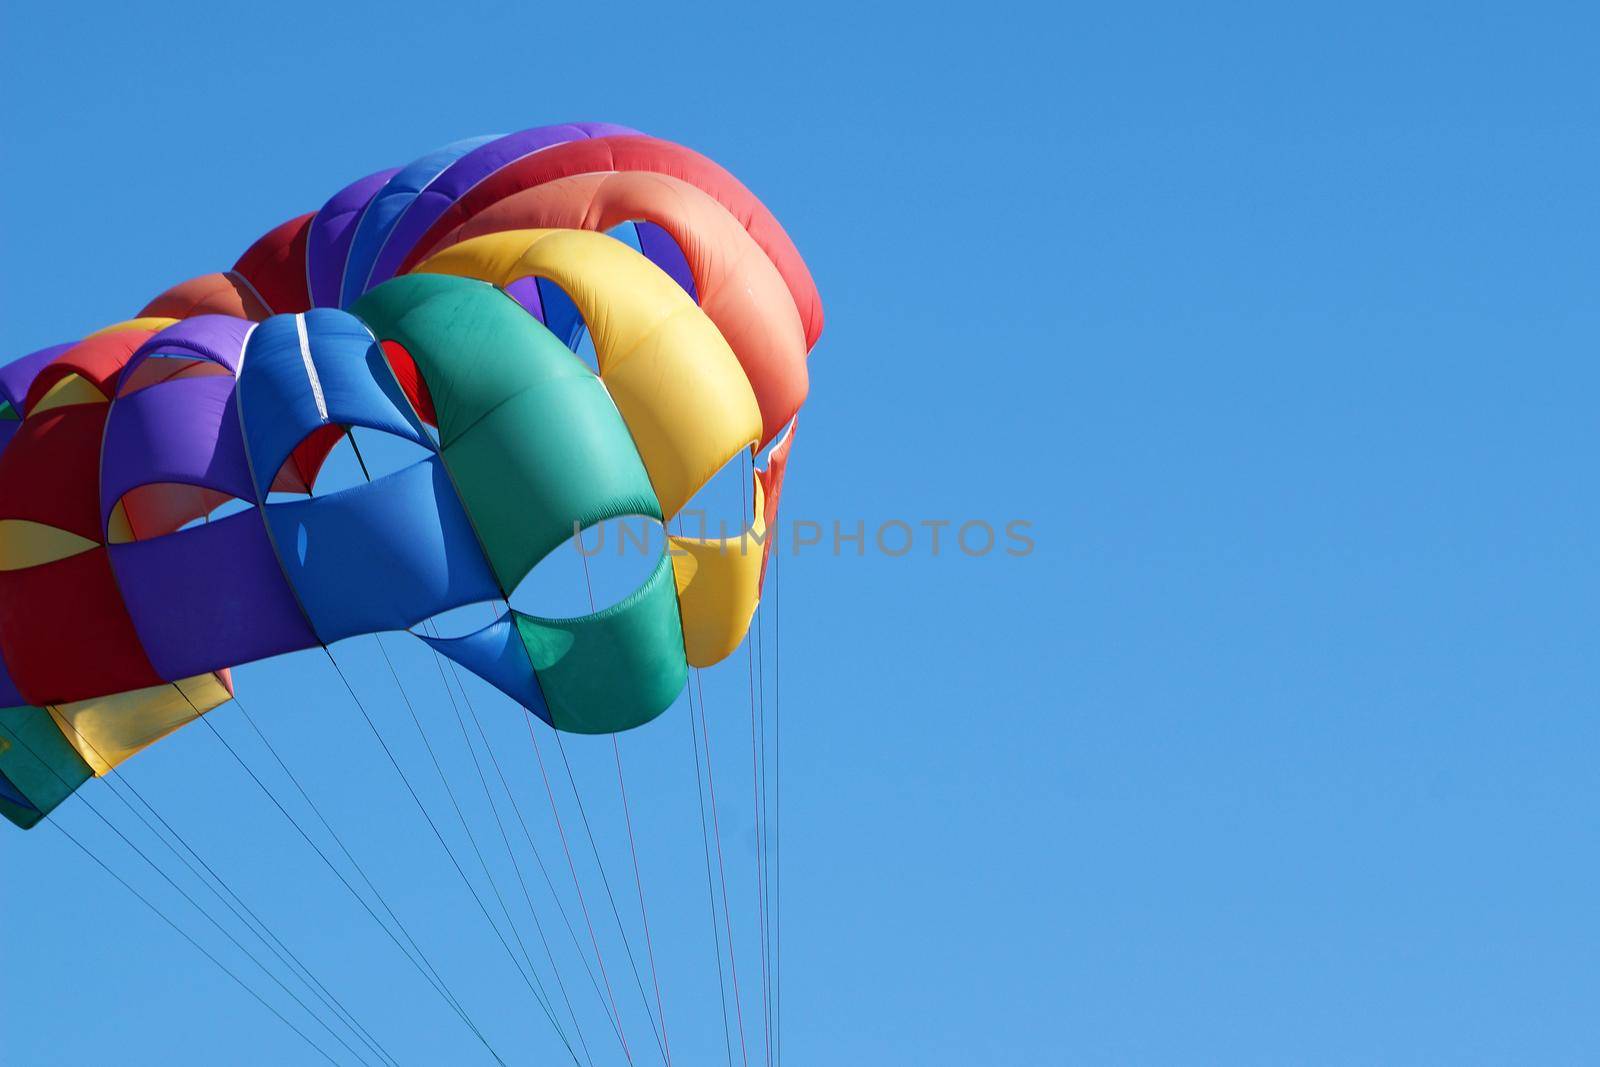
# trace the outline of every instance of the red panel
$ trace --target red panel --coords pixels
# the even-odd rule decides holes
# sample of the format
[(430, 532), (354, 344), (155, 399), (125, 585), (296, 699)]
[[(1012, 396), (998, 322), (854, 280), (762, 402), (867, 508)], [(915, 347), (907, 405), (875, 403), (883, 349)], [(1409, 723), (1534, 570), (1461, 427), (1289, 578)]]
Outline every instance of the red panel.
[(251, 284), (272, 313), (301, 313), (310, 308), (306, 270), (306, 250), (309, 225), (315, 213), (308, 213), (280, 225), (259, 239), (240, 257), (233, 270)]
[(322, 466), (333, 449), (344, 438), (345, 429), (337, 424), (330, 424), (311, 431), (293, 450), (269, 488), (274, 491), (309, 492), (314, 485)]
[(24, 402), (24, 411), (30, 411), (46, 393), (64, 378), (75, 373), (90, 381), (105, 395), (109, 397), (116, 377), (136, 349), (154, 335), (153, 331), (138, 329), (122, 329), (87, 339), (64, 351), (39, 372), (30, 386)]
[(804, 325), (807, 347), (814, 345), (823, 328), (822, 306), (810, 273), (788, 235), (767, 208), (731, 174), (707, 158), (681, 146), (641, 135), (580, 140), (540, 151), (506, 165), (467, 192), (441, 216), (411, 250), (398, 271), (403, 274), (432, 253), (449, 232), (497, 200), (555, 179), (576, 174), (615, 171), (645, 171), (666, 174), (691, 183), (719, 201), (738, 219), (777, 267), (793, 297)]
[(437, 415), (427, 386), (420, 373), (414, 359), (406, 348), (397, 341), (387, 340), (380, 343), (399, 385), (419, 417), (430, 425), (437, 427)]
[(764, 582), (765, 572), (774, 541), (772, 533), (776, 528), (779, 501), (789, 455), (797, 427), (797, 418), (785, 436), (768, 454), (768, 465), (766, 469), (756, 469), (755, 474), (761, 485), (764, 499), (763, 518), (768, 534), (763, 546), (761, 581), (758, 585), (758, 593)]
[(105, 547), (40, 566), (0, 573), (0, 649), (22, 696), (33, 705), (64, 703), (163, 683), (147, 659), (120, 596)]
[(102, 542), (98, 496), (101, 438), (109, 404), (83, 404), (53, 409), (25, 418), (0, 456), (0, 518), (25, 519), (63, 529), (98, 543)]
[(203, 314), (222, 314), (259, 321), (267, 316), (267, 311), (248, 286), (230, 272), (205, 274), (173, 286), (147, 304), (138, 317), (166, 317), (182, 319)]

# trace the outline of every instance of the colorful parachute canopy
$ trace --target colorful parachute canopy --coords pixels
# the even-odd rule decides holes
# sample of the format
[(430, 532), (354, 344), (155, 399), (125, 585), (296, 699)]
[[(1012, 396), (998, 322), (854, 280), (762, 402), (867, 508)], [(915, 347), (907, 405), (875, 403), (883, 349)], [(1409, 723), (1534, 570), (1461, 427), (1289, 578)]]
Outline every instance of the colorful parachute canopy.
[[(560, 730), (597, 733), (625, 730), (658, 716), (682, 690), (688, 667), (716, 663), (740, 644), (756, 606), (795, 418), (807, 392), (806, 356), (822, 330), (821, 304), (802, 259), (773, 216), (725, 170), (690, 150), (616, 125), (578, 122), (462, 141), (345, 186), (319, 209), (273, 228), (227, 269), (169, 287), (128, 320), (0, 366), (0, 814), (27, 828), (84, 782), (232, 697), (231, 666), (361, 634), (410, 629), (454, 607), (498, 604), (496, 621), (461, 637), (417, 635)], [(511, 609), (507, 597), (530, 570), (582, 527), (625, 515), (669, 521), (729, 459), (770, 446), (768, 467), (755, 472), (747, 540), (673, 537), (646, 581), (622, 602), (580, 618), (548, 619)], [(406, 440), (425, 457), (407, 467), (335, 493), (313, 493), (327, 453), (354, 426)], [(598, 375), (573, 352), (584, 328), (593, 339)], [(631, 226), (634, 245), (607, 234)]]

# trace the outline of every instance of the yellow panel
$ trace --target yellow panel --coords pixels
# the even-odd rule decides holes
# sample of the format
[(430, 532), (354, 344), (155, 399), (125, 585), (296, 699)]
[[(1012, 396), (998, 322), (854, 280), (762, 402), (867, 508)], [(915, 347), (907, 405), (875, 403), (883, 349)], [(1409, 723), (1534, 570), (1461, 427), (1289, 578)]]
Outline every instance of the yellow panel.
[(745, 535), (724, 539), (669, 537), (688, 662), (695, 667), (707, 667), (721, 661), (738, 647), (746, 632), (759, 600), (765, 526), (762, 490), (759, 480), (755, 482), (753, 523)]
[(92, 382), (77, 374), (70, 374), (63, 377), (45, 393), (27, 414), (37, 414), (51, 409), (81, 404), (106, 403), (107, 399)]
[(0, 523), (0, 571), (12, 571), (40, 565), (73, 556), (96, 547), (96, 543), (66, 530), (28, 520), (18, 519), (2, 519)]
[(109, 543), (116, 544), (126, 543), (136, 540), (130, 523), (128, 519), (123, 501), (119, 500), (114, 506), (107, 525), (107, 538)]
[(505, 288), (522, 277), (544, 277), (563, 288), (578, 307), (592, 334), (601, 376), (630, 431), (668, 520), (730, 459), (761, 436), (761, 420), (756, 400), (739, 362), (715, 325), (673, 279), (634, 249), (606, 235), (585, 230), (519, 230), (486, 235), (458, 244), (426, 260), (415, 270), (477, 278)]
[(47, 708), (62, 732), (97, 776), (104, 775), (123, 761), (197, 717), (231, 699), (232, 693), (218, 673), (209, 673), (172, 683)]
[(137, 329), (153, 331), (159, 331), (178, 322), (178, 319), (169, 317), (142, 317), (123, 321), (107, 326), (88, 335), (88, 337), (94, 337), (113, 332), (126, 329)]

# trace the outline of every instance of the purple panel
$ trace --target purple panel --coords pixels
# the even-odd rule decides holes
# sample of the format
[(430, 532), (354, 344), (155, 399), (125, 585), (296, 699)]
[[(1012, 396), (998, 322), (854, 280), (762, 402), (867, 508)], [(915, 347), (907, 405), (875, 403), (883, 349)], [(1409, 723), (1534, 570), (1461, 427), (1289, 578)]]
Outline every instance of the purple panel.
[(586, 138), (638, 134), (635, 129), (607, 123), (572, 123), (533, 128), (499, 138), (476, 148), (448, 167), (413, 200), (396, 224), (369, 274), (367, 289), (390, 278), (413, 246), (451, 205), (478, 183), (506, 165), (544, 148)]
[(698, 303), (694, 280), (684, 253), (673, 237), (659, 225), (646, 221), (639, 221), (635, 223), (642, 253), (670, 276)]
[(544, 323), (544, 311), (538, 283), (539, 279), (531, 275), (517, 279), (503, 290), (540, 322)]
[(0, 662), (0, 707), (14, 707), (27, 705), (27, 701), (23, 698), (10, 677), (9, 670)]
[(185, 319), (155, 334), (131, 356), (123, 368), (118, 379), (118, 391), (140, 364), (153, 355), (182, 355), (210, 361), (237, 373), (244, 342), (254, 324), (249, 320), (221, 314), (206, 314)]
[(270, 543), (259, 510), (252, 509), (200, 526), (144, 541), (111, 545), (108, 549), (117, 581), (141, 642), (158, 675), (172, 681), (318, 644), (287, 584)]
[(69, 342), (52, 346), (21, 357), (0, 368), (0, 396), (21, 414), (21, 408), (29, 388), (40, 370), (78, 342)]
[(307, 255), (307, 280), (313, 306), (337, 307), (345, 261), (360, 218), (368, 203), (401, 168), (396, 167), (377, 172), (350, 184), (330, 198), (313, 219), (308, 232)]
[(126, 491), (143, 484), (169, 482), (202, 486), (251, 501), (256, 499), (246, 462), (239, 419), (234, 398), (236, 381), (230, 375), (172, 379), (115, 400), (107, 417), (102, 458), (101, 485), (102, 522), (108, 518), (113, 507)]

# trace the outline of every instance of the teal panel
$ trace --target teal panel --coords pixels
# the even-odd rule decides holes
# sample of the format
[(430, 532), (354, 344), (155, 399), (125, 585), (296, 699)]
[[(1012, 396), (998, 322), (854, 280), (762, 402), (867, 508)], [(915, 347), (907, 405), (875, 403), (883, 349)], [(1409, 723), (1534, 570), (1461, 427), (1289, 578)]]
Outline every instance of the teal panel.
[(674, 578), (670, 560), (665, 554), (649, 579), (627, 599), (598, 613), (573, 619), (555, 620), (514, 613), (554, 727), (578, 733), (606, 733), (629, 729), (654, 719), (673, 703), (688, 677)]
[(23, 828), (34, 825), (92, 776), (91, 770), (63, 735), (50, 714), (42, 708), (25, 706), (0, 709), (0, 770), (16, 789), (38, 811), (32, 812), (0, 799), (0, 813)]

